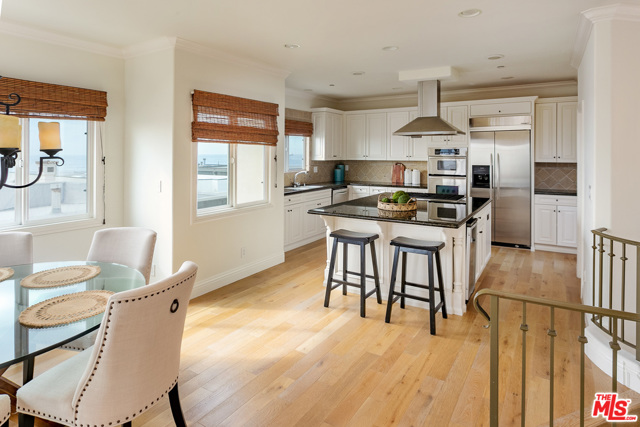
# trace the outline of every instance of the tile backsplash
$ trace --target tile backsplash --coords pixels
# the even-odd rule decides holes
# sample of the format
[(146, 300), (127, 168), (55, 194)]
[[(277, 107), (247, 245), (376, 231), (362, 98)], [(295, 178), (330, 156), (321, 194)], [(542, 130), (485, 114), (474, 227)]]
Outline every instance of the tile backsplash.
[(416, 169), (420, 171), (421, 180), (421, 184), (427, 184), (427, 161), (408, 162), (386, 161), (355, 161), (351, 160), (343, 163), (349, 166), (349, 171), (345, 172), (345, 179), (349, 181), (355, 181), (386, 182), (391, 183), (393, 165), (397, 163), (402, 163), (408, 169)]
[(535, 163), (535, 189), (554, 190), (564, 190), (577, 191), (577, 164), (573, 163)]

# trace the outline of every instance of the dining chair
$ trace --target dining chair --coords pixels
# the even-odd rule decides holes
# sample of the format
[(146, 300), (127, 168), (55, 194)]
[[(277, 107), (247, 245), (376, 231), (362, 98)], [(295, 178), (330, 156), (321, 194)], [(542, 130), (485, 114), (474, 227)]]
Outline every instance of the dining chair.
[(181, 344), (187, 309), (198, 267), (194, 262), (184, 262), (178, 272), (167, 278), (146, 286), (114, 294), (109, 298), (94, 346), (46, 371), (18, 389), (16, 410), (23, 416), (24, 425), (33, 426), (34, 416), (69, 426), (108, 426), (121, 424), (131, 427), (131, 421), (159, 402), (167, 394), (175, 423), (179, 427), (186, 426), (180, 405), (178, 390), (178, 380)]
[[(141, 272), (145, 279), (145, 284), (149, 283), (151, 268), (157, 233), (150, 229), (138, 227), (114, 227), (100, 230), (94, 233), (93, 238), (86, 261), (107, 262), (121, 264), (135, 269)], [(92, 332), (62, 346), (60, 348), (65, 350), (82, 351), (90, 347), (95, 341), (97, 332)]]
[(29, 264), (33, 263), (33, 237), (31, 233), (27, 232), (4, 232), (0, 234), (0, 267), (24, 264)]
[(9, 419), (11, 412), (10, 397), (5, 394), (0, 394), (0, 427), (9, 427)]
[(121, 264), (136, 269), (142, 273), (145, 279), (145, 283), (149, 284), (152, 262), (157, 234), (155, 231), (146, 228), (138, 227), (117, 227), (99, 230), (95, 232), (87, 257), (87, 261), (108, 262)]

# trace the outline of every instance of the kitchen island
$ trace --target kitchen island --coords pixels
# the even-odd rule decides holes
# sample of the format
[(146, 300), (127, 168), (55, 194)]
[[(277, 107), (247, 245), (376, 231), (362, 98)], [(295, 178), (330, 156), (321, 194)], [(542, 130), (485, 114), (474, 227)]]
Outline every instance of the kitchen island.
[[(332, 231), (343, 229), (358, 232), (375, 233), (380, 236), (375, 242), (382, 295), (385, 300), (388, 296), (390, 275), (393, 258), (393, 248), (388, 244), (392, 239), (401, 236), (424, 240), (445, 242), (445, 246), (441, 251), (442, 269), (447, 310), (451, 314), (462, 315), (466, 310), (470, 281), (472, 289), (476, 278), (480, 275), (490, 256), (490, 245), (491, 227), (490, 216), (491, 208), (490, 199), (471, 197), (459, 201), (429, 200), (417, 200), (417, 210), (407, 214), (398, 214), (377, 209), (378, 195), (371, 196), (309, 210), (309, 214), (321, 215), (327, 229), (327, 263), (325, 269), (325, 286), (328, 272), (332, 240), (329, 236)], [(407, 254), (407, 281), (427, 284), (427, 261), (425, 255)], [(477, 258), (470, 268), (470, 254), (467, 248), (467, 222), (477, 218), (477, 235), (476, 248)], [(359, 271), (359, 254), (356, 248), (349, 244), (348, 271)], [(336, 277), (340, 277), (342, 269), (342, 245), (338, 245), (340, 252), (336, 258)], [(429, 304), (419, 301), (407, 299), (406, 304), (427, 308)], [(412, 293), (427, 297), (427, 292), (422, 289), (410, 288)], [(370, 255), (367, 254), (367, 274), (372, 274)], [(367, 279), (369, 290), (373, 285), (373, 280)], [(352, 287), (350, 292), (359, 292)], [(397, 284), (401, 278), (398, 272)], [(356, 281), (351, 276), (349, 281)], [(470, 275), (469, 268), (473, 270)]]

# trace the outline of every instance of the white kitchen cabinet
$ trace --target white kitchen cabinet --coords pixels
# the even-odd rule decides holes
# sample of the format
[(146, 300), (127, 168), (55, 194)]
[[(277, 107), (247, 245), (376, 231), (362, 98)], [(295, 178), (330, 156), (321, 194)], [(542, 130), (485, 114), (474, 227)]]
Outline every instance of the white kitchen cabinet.
[(313, 128), (313, 133), (311, 151), (311, 159), (316, 161), (329, 160), (340, 160), (344, 159), (343, 121), (343, 113), (337, 110), (325, 109), (316, 109), (312, 114)]
[(348, 185), (349, 193), (349, 200), (354, 200), (359, 198), (366, 197), (370, 195), (370, 190), (369, 186), (364, 186), (350, 185), (349, 187)]
[(496, 100), (495, 102), (487, 103), (471, 103), (469, 113), (471, 117), (486, 116), (515, 115), (531, 115), (532, 111), (532, 105), (531, 101), (519, 101), (511, 102), (503, 100)]
[(402, 161), (424, 161), (428, 160), (428, 150), (430, 137), (416, 138), (395, 135), (393, 133), (416, 118), (418, 114), (417, 110), (411, 110), (409, 111), (396, 111), (387, 113), (387, 160)]
[(573, 101), (566, 102), (545, 102), (536, 104), (535, 127), (535, 162), (577, 163), (577, 102)]
[(448, 106), (442, 103), (440, 111), (440, 117), (464, 132), (465, 132), (465, 135), (452, 135), (432, 136), (430, 144), (432, 146), (449, 146), (464, 147), (468, 146), (468, 122), (469, 114), (467, 105), (456, 105)]
[(535, 199), (534, 214), (535, 218), (534, 225), (534, 239), (537, 249), (565, 252), (574, 252), (566, 248), (575, 249), (577, 246), (577, 198), (572, 196), (535, 195)]
[(352, 160), (386, 160), (387, 150), (387, 114), (383, 112), (382, 113), (348, 114), (345, 116), (347, 159)]
[(324, 222), (319, 215), (307, 214), (308, 210), (331, 204), (331, 190), (327, 189), (285, 196), (284, 216), (285, 220), (284, 247), (286, 251), (306, 244), (324, 237), (325, 231), (325, 227)]

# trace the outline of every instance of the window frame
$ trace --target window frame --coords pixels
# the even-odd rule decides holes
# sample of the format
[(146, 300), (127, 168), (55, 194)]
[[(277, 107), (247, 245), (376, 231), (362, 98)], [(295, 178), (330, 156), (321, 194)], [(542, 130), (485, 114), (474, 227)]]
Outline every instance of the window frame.
[(223, 217), (241, 212), (264, 208), (271, 206), (271, 185), (273, 177), (273, 163), (272, 161), (276, 147), (264, 145), (259, 145), (264, 151), (263, 175), (264, 179), (262, 200), (238, 204), (237, 202), (238, 188), (237, 189), (238, 181), (236, 177), (238, 172), (237, 157), (237, 146), (240, 144), (230, 143), (221, 143), (229, 146), (228, 173), (228, 203), (225, 205), (215, 206), (199, 209), (198, 204), (198, 152), (199, 144), (209, 144), (205, 142), (193, 143), (192, 156), (192, 200), (191, 204), (193, 213), (192, 216), (194, 222)]
[[(285, 141), (284, 150), (285, 148), (284, 157), (284, 173), (290, 173), (304, 171), (309, 171), (309, 150), (310, 142), (311, 138), (307, 136), (295, 135), (290, 135), (286, 134), (285, 137)], [(291, 169), (289, 165), (289, 137), (291, 136), (301, 137), (304, 138), (304, 144), (303, 153), (304, 151), (303, 165), (300, 169)]]
[[(0, 231), (27, 231), (36, 235), (54, 233), (94, 227), (104, 224), (104, 200), (105, 195), (104, 177), (105, 171), (102, 159), (103, 154), (101, 140), (104, 133), (104, 122), (87, 120), (87, 213), (34, 220), (28, 220), (29, 187), (22, 189), (2, 188), (0, 191), (16, 191), (16, 200), (15, 205), (17, 213), (18, 221), (4, 226), (0, 223)], [(28, 121), (35, 118), (21, 118), (20, 123), (22, 127), (22, 147), (27, 149), (19, 153), (15, 168), (16, 173), (21, 173), (25, 177), (30, 178), (23, 166), (25, 155), (29, 156), (29, 126)], [(64, 140), (63, 143), (63, 151), (58, 155), (64, 159)], [(65, 119), (56, 118), (55, 121), (64, 121)], [(102, 193), (101, 204), (99, 198)], [(46, 156), (43, 152), (40, 156)]]

